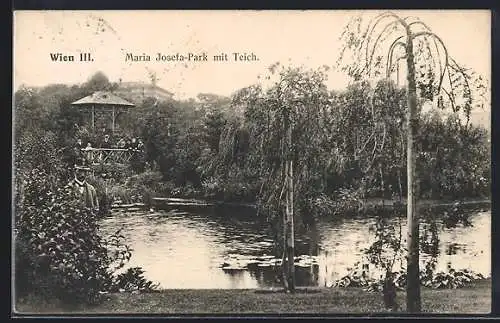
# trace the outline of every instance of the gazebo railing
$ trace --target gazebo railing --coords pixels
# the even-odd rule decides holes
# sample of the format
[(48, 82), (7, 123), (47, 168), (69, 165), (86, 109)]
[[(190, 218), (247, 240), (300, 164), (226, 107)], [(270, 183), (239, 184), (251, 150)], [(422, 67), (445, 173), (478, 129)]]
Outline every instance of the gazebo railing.
[(108, 164), (112, 164), (116, 163), (121, 164), (125, 164), (129, 162), (133, 155), (136, 151), (129, 149), (100, 148), (93, 148), (91, 149), (82, 149), (82, 151), (88, 161), (93, 165)]

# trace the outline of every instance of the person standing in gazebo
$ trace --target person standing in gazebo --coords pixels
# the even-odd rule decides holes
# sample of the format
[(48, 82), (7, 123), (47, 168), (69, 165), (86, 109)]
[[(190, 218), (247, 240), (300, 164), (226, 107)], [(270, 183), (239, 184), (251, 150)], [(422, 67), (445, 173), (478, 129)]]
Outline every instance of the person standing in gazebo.
[[(103, 139), (100, 144), (100, 148), (103, 149), (108, 149), (112, 148), (112, 147), (109, 134), (105, 134)], [(99, 154), (99, 161), (102, 161), (105, 157), (107, 153), (108, 152), (104, 151), (101, 150)]]
[(129, 147), (129, 150), (131, 150), (135, 152), (137, 152), (138, 144), (137, 139), (134, 137), (132, 137)]
[(110, 137), (107, 133), (105, 136), (104, 134), (104, 138), (102, 142), (101, 143), (100, 148), (105, 149), (109, 149), (111, 148), (111, 144)]
[(138, 145), (137, 147), (139, 151), (143, 151), (144, 149), (144, 144), (142, 140), (143, 139), (139, 139), (138, 141)]

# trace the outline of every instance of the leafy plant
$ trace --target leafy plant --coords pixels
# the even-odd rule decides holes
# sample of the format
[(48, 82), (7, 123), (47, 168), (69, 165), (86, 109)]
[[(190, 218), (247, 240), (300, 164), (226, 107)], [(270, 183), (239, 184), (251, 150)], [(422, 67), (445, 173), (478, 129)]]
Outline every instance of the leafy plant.
[[(434, 289), (453, 289), (466, 287), (478, 280), (486, 279), (483, 275), (467, 269), (457, 270), (449, 268), (447, 272), (440, 271), (438, 272), (423, 270), (420, 273), (420, 282), (422, 286)], [(362, 287), (365, 291), (372, 292), (383, 292), (385, 278), (378, 279), (367, 275), (365, 271), (360, 268), (359, 263), (356, 263), (354, 267), (344, 276), (338, 279), (333, 283), (332, 287), (346, 288), (353, 287)], [(403, 269), (392, 273), (392, 282), (397, 290), (404, 290), (406, 286), (406, 273)]]
[(19, 204), (16, 210), (16, 282), (17, 286), (16, 291), (20, 293), (35, 291), (68, 301), (77, 301), (93, 302), (99, 291), (105, 288), (112, 276), (107, 267), (113, 259), (109, 257), (104, 240), (98, 235), (97, 217), (91, 210), (85, 207), (70, 187), (51, 187), (47, 182), (47, 173), (35, 169), (29, 178), (25, 178), (24, 195), (23, 201)]
[(156, 284), (150, 281), (143, 276), (144, 270), (140, 267), (131, 267), (133, 268), (128, 268), (126, 272), (118, 274), (114, 279), (114, 283), (111, 291), (116, 292), (153, 292), (158, 291), (159, 284)]

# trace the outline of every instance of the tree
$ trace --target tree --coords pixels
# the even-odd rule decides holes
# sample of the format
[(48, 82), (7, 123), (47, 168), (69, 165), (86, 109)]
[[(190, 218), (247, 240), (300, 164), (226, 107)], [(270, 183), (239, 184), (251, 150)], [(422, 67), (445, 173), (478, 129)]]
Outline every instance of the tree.
[(22, 86), (15, 92), (14, 99), (14, 112), (15, 123), (14, 128), (15, 130), (14, 137), (16, 142), (24, 132), (33, 130), (34, 129), (39, 129), (43, 123), (43, 121), (47, 119), (41, 103), (36, 88)]
[(208, 112), (206, 117), (205, 124), (206, 134), (205, 139), (210, 149), (214, 152), (218, 152), (221, 134), (222, 134), (222, 130), (226, 122), (225, 116), (223, 112), (219, 110), (215, 110)]
[[(244, 133), (248, 140), (248, 155), (242, 167), (255, 170), (253, 174), (260, 179), (260, 187), (258, 191), (258, 204), (273, 224), (278, 249), (282, 254), (283, 282), (286, 290), (291, 292), (295, 291), (294, 258), (294, 236), (300, 216), (302, 219), (312, 216), (306, 210), (310, 207), (309, 203), (317, 197), (311, 187), (316, 187), (317, 179), (323, 175), (324, 163), (324, 119), (329, 101), (329, 94), (324, 83), (326, 76), (323, 69), (312, 71), (295, 68), (286, 68), (275, 65), (270, 67), (270, 76), (276, 80), (266, 91), (259, 85), (248, 87), (235, 94), (232, 104), (235, 108), (243, 108), (244, 114), (239, 131), (231, 125), (231, 135), (225, 136), (221, 147), (233, 146), (234, 138)], [(232, 163), (233, 158), (221, 159)], [(225, 149), (219, 151), (224, 154)]]
[(89, 78), (87, 82), (83, 84), (83, 88), (90, 93), (97, 91), (109, 91), (115, 89), (117, 85), (115, 84), (110, 83), (109, 79), (108, 78), (103, 72), (99, 71), (93, 75)]
[[(341, 37), (345, 44), (339, 60), (341, 62), (347, 50), (354, 54), (354, 62), (342, 66), (355, 80), (364, 77), (380, 77), (385, 66), (385, 75), (388, 79), (395, 70), (399, 71), (399, 60), (406, 59), (407, 87), (407, 192), (408, 249), (407, 264), (407, 312), (417, 312), (421, 311), (419, 272), (419, 224), (417, 199), (418, 193), (418, 174), (416, 170), (417, 147), (416, 140), (419, 134), (420, 111), (425, 100), (435, 102), (439, 108), (449, 107), (456, 114), (462, 114), (465, 123), (460, 122), (461, 129), (469, 126), (470, 114), (473, 107), (474, 95), (484, 98), (485, 88), (480, 77), (472, 73), (452, 59), (442, 39), (432, 31), (425, 23), (414, 17), (401, 17), (391, 12), (384, 12), (371, 20), (366, 28), (362, 28), (362, 17), (356, 17), (349, 23)], [(448, 82), (448, 88), (444, 85), (445, 77)], [(386, 65), (382, 62), (386, 56)]]

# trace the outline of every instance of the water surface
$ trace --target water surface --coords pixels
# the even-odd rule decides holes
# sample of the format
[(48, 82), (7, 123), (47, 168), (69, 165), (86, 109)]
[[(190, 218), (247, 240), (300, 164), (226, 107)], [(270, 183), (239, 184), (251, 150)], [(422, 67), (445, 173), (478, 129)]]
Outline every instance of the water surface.
[[(132, 257), (126, 267), (141, 266), (145, 271), (145, 277), (160, 284), (160, 288), (186, 288), (203, 289), (210, 288), (233, 289), (279, 286), (279, 268), (271, 266), (269, 259), (273, 258), (273, 240), (267, 224), (264, 220), (235, 213), (231, 215), (199, 214), (174, 211), (138, 211), (134, 212), (114, 211), (111, 216), (102, 220), (101, 229), (104, 237), (121, 228), (127, 242), (133, 248)], [(369, 228), (374, 225), (375, 219), (350, 219), (342, 220), (320, 219), (313, 230), (297, 234), (296, 247), (296, 255), (302, 259), (296, 268), (297, 286), (329, 286), (337, 279), (345, 275), (354, 264), (363, 259), (363, 250), (373, 242), (374, 234)], [(471, 215), (472, 227), (457, 226), (449, 229), (439, 224), (439, 253), (436, 269), (446, 271), (448, 266), (458, 269), (470, 269), (489, 277), (491, 271), (490, 260), (491, 256), (490, 211), (476, 211)], [(430, 257), (422, 252), (422, 265)], [(402, 221), (402, 237), (406, 236), (404, 219)], [(404, 265), (401, 261), (396, 267)]]

